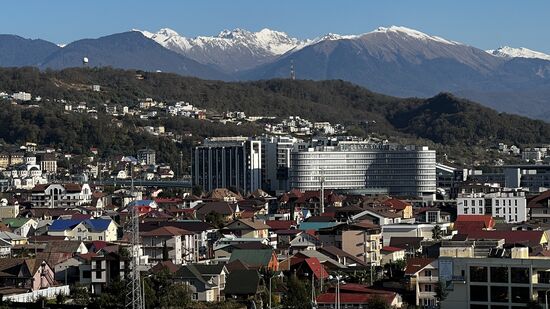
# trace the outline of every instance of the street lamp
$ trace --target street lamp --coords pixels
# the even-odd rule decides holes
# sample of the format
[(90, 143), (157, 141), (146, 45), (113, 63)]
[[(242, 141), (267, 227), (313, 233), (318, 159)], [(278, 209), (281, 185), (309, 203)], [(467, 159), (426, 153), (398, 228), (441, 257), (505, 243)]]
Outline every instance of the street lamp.
[(269, 278), (269, 309), (272, 309), (272, 279), (276, 277), (280, 278), (284, 276), (282, 273), (283, 272), (278, 272), (278, 274), (275, 274)]
[(546, 290), (545, 293), (545, 305), (546, 309), (549, 309), (548, 300), (548, 292), (550, 292), (550, 288), (549, 290)]
[(340, 309), (341, 308), (340, 291), (340, 281), (342, 280), (342, 284), (346, 284), (344, 283), (346, 282), (341, 279), (345, 278), (341, 275), (336, 275), (334, 276), (330, 275), (329, 278), (331, 280), (335, 279), (337, 283), (336, 290), (336, 297), (335, 301), (336, 305), (336, 309)]

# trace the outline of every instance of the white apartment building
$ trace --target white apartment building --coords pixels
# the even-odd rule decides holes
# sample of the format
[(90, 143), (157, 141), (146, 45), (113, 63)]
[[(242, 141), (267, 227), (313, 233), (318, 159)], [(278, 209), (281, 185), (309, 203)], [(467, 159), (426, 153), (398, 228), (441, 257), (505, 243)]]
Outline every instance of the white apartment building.
[(34, 207), (75, 207), (84, 205), (91, 203), (92, 193), (90, 186), (87, 184), (39, 184), (32, 189), (31, 198), (31, 202)]
[(490, 215), (496, 218), (501, 218), (508, 223), (512, 223), (523, 222), (527, 220), (527, 203), (524, 192), (518, 191), (511, 191), (511, 192), (481, 193), (467, 193), (459, 194), (457, 201), (457, 215)]

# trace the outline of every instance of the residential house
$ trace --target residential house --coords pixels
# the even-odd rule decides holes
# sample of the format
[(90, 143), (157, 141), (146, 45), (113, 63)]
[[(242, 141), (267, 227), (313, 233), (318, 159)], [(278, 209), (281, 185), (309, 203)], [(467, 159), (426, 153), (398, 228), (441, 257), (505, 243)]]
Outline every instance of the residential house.
[(185, 283), (189, 286), (191, 295), (193, 300), (210, 302), (223, 301), (225, 298), (225, 293), (226, 279), (229, 273), (224, 264), (204, 265), (206, 264), (188, 264), (183, 266), (173, 275), (176, 281), (181, 281)]
[(5, 231), (0, 231), (0, 239), (12, 245), (12, 246), (21, 245), (27, 244), (28, 240), (28, 238), (20, 235), (15, 234), (11, 232)]
[(261, 221), (253, 218), (251, 219), (238, 219), (230, 223), (223, 228), (221, 232), (225, 234), (230, 233), (239, 237), (248, 238), (268, 238), (268, 231), (270, 227)]
[(254, 269), (267, 269), (273, 271), (277, 271), (279, 268), (279, 264), (276, 253), (271, 249), (262, 249), (258, 250), (248, 249), (239, 249), (237, 250), (233, 250), (230, 257), (229, 262), (239, 260), (243, 263)]
[(51, 287), (57, 285), (56, 281), (54, 279), (54, 273), (52, 269), (46, 261), (35, 259), (10, 258), (8, 259), (0, 259), (0, 287), (8, 287), (28, 289), (30, 291), (34, 291)]
[[(370, 308), (369, 304), (374, 299), (380, 300), (389, 308), (401, 308), (403, 304), (401, 296), (394, 292), (382, 290), (378, 290), (359, 284), (349, 283), (339, 285), (339, 292), (337, 293), (335, 286), (329, 288), (326, 292), (321, 294), (316, 298), (317, 308), (322, 309), (331, 309), (340, 306), (344, 308)], [(338, 304), (335, 300), (339, 299)]]
[(195, 207), (195, 214), (197, 219), (204, 220), (206, 216), (212, 213), (217, 214), (221, 216), (224, 222), (228, 222), (240, 216), (241, 211), (237, 203), (224, 201), (220, 201), (218, 202), (206, 202), (199, 204)]
[[(90, 265), (91, 283), (91, 293), (97, 295), (101, 294), (104, 288), (117, 279), (121, 280), (125, 278), (125, 274), (129, 271), (129, 263), (128, 261), (129, 257), (126, 257), (118, 252), (111, 251), (91, 257)], [(86, 279), (87, 273), (82, 274)]]
[(436, 289), (439, 282), (438, 261), (437, 259), (423, 258), (409, 258), (407, 261), (407, 265), (405, 269), (405, 275), (409, 280), (409, 288), (415, 292), (415, 305), (430, 308), (436, 308), (438, 302), (436, 296)]
[(399, 260), (405, 260), (405, 249), (396, 247), (386, 246), (381, 248), (381, 263), (380, 263), (382, 266), (391, 263), (393, 263)]
[(3, 219), (2, 222), (14, 233), (21, 236), (26, 237), (30, 236), (35, 231), (38, 226), (38, 222), (36, 220), (29, 218), (11, 218), (7, 219)]
[(231, 271), (227, 278), (225, 289), (224, 291), (226, 299), (232, 299), (247, 300), (255, 298), (255, 296), (263, 292), (265, 289), (262, 278), (258, 271), (254, 269), (240, 269), (238, 270)]
[(141, 233), (143, 254), (148, 256), (150, 262), (154, 264), (167, 260), (171, 260), (174, 264), (178, 265), (184, 262), (190, 262), (194, 261), (194, 233), (171, 226), (164, 226), (153, 230), (144, 232)]
[(104, 241), (116, 241), (118, 237), (117, 236), (118, 225), (113, 220), (100, 218), (101, 219), (88, 219), (84, 220), (74, 219), (58, 219), (53, 222), (48, 231), (48, 235), (53, 236), (65, 236), (72, 240), (86, 240), (91, 241), (95, 240)]

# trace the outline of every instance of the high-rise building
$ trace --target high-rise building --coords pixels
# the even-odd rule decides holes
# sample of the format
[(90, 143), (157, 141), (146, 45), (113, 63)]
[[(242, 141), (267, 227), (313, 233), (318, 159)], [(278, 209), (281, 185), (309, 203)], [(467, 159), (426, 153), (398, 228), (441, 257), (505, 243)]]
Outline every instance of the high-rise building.
[(205, 139), (203, 144), (194, 148), (192, 158), (192, 175), (193, 185), (197, 185), (201, 187), (206, 191), (210, 191), (217, 188), (233, 188), (244, 192), (249, 193), (261, 188), (262, 182), (262, 145), (261, 141), (243, 137), (220, 137), (216, 138)]
[(379, 190), (394, 196), (433, 198), (436, 191), (436, 152), (425, 147), (402, 146), (352, 141), (340, 141), (334, 146), (323, 146), (307, 148), (301, 151), (296, 151), (291, 153), (290, 186), (300, 190), (319, 190), (322, 180), (326, 189), (363, 192)]
[(138, 150), (137, 155), (138, 162), (142, 162), (146, 164), (147, 165), (155, 165), (156, 163), (156, 153), (154, 150), (145, 148), (147, 149), (142, 149)]
[(303, 141), (293, 137), (287, 136), (265, 136), (261, 138), (263, 151), (262, 156), (262, 182), (263, 180), (262, 188), (267, 191), (278, 193), (286, 192), (290, 189), (289, 178), (289, 172), (291, 164), (291, 151), (298, 150), (306, 145)]

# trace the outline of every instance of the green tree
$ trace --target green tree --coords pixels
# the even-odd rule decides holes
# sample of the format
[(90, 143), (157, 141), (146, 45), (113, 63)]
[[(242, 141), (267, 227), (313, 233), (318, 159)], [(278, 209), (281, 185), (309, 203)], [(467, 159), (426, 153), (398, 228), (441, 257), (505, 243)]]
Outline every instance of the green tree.
[(71, 294), (70, 296), (75, 304), (80, 305), (87, 305), (90, 303), (91, 299), (90, 295), (88, 291), (85, 287), (81, 286), (74, 286), (71, 290)]
[(192, 194), (198, 197), (202, 196), (203, 192), (203, 188), (202, 187), (198, 185), (194, 185), (192, 188)]
[(389, 309), (390, 307), (390, 305), (380, 297), (378, 296), (374, 296), (367, 301), (367, 308), (372, 309)]
[(296, 275), (291, 275), (288, 281), (287, 286), (288, 291), (285, 296), (283, 300), (283, 304), (286, 308), (303, 309), (309, 309), (311, 306), (310, 293), (308, 292), (306, 284), (298, 279)]
[(432, 238), (436, 240), (440, 240), (443, 236), (443, 232), (440, 226), (441, 225), (435, 225), (432, 229)]
[(205, 216), (205, 220), (206, 222), (211, 224), (217, 228), (221, 228), (224, 226), (225, 222), (223, 216), (219, 213), (214, 212), (212, 211)]
[(446, 283), (443, 281), (439, 281), (435, 288), (435, 296), (439, 303), (440, 302), (444, 300), (445, 300), (448, 294), (447, 288), (446, 287)]
[(190, 292), (186, 284), (179, 283), (175, 283), (167, 286), (164, 291), (159, 297), (159, 302), (160, 308), (187, 308), (190, 303), (191, 303), (191, 299)]

